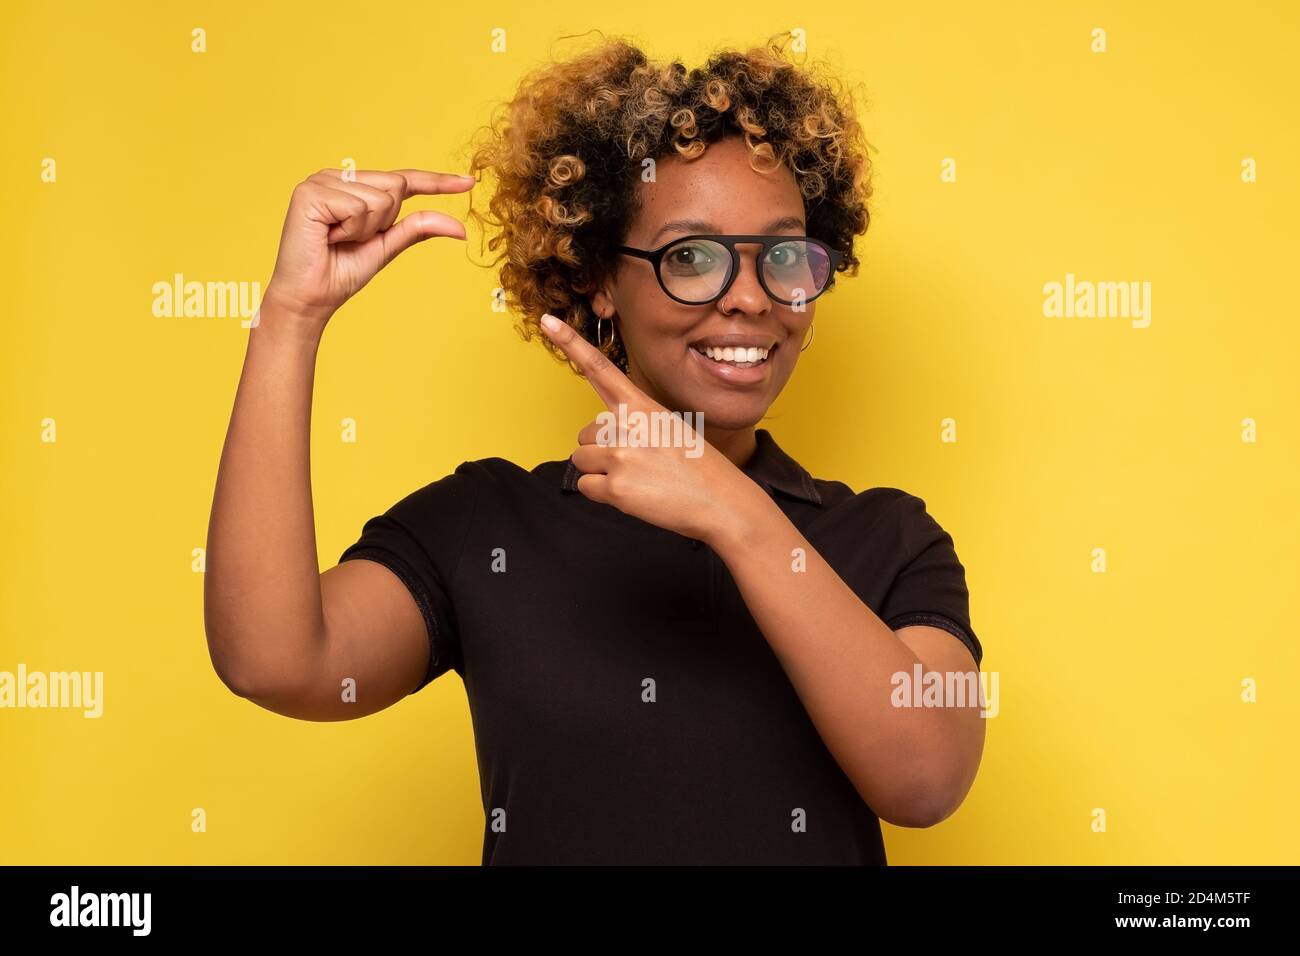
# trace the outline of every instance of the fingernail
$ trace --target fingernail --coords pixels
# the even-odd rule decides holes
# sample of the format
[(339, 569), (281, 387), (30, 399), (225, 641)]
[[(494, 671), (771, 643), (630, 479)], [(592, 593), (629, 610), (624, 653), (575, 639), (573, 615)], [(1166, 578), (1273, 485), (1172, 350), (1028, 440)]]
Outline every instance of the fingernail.
[(558, 330), (562, 324), (558, 319), (548, 313), (541, 315), (540, 322), (544, 329), (549, 332), (554, 332)]

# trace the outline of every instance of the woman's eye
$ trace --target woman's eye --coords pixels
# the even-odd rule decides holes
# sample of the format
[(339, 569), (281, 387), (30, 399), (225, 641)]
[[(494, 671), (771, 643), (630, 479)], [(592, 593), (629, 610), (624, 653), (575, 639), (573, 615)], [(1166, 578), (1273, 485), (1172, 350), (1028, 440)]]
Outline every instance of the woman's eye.
[(774, 249), (769, 255), (769, 262), (773, 265), (779, 267), (787, 268), (802, 261), (805, 257), (793, 248), (786, 247)]
[(715, 260), (708, 250), (699, 246), (684, 246), (669, 252), (668, 261), (670, 265), (690, 268), (696, 270), (708, 267), (713, 264)]

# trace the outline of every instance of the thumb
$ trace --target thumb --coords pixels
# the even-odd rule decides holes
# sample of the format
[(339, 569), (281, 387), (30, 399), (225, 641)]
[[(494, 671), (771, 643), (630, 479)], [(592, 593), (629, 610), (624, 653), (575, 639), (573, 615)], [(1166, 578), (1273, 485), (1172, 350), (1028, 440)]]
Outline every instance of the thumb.
[(466, 235), (464, 225), (451, 216), (436, 211), (426, 210), (411, 213), (383, 232), (375, 235), (369, 241), (380, 245), (383, 252), (383, 265), (387, 264), (404, 250), (421, 241), (436, 236), (465, 239)]

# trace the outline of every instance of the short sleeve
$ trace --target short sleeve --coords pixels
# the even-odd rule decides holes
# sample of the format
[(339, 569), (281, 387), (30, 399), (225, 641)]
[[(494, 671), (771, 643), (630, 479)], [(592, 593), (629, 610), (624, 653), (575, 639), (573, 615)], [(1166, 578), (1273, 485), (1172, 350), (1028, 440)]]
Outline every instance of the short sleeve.
[(966, 644), (978, 667), (982, 660), (982, 647), (971, 625), (965, 571), (957, 556), (952, 538), (928, 512), (923, 499), (905, 493), (899, 502), (897, 511), (900, 551), (906, 555), (905, 562), (886, 595), (878, 615), (892, 631), (908, 625), (930, 625), (947, 631)]
[(407, 586), (424, 619), (430, 646), (429, 667), (423, 679), (410, 693), (415, 693), (452, 668), (463, 676), (463, 661), (454, 606), (453, 585), (474, 512), (475, 500), (472, 463), (462, 463), (455, 472), (404, 497), (384, 513), (366, 520), (358, 540), (345, 550), (338, 560), (366, 559), (384, 565)]

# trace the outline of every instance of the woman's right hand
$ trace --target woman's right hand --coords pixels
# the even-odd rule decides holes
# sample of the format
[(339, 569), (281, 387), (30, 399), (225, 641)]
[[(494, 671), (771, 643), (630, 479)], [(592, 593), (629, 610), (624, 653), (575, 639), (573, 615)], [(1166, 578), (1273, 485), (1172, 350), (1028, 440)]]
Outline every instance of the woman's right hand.
[(308, 332), (320, 333), (334, 312), (405, 248), (434, 235), (466, 239), (464, 224), (450, 215), (428, 210), (413, 212), (398, 221), (402, 202), (411, 196), (464, 192), (476, 183), (471, 177), (414, 169), (388, 171), (356, 170), (346, 180), (341, 169), (322, 169), (295, 187), (284, 224), (274, 271), (261, 303), (306, 324)]

